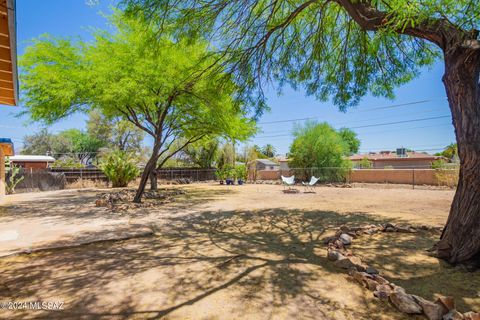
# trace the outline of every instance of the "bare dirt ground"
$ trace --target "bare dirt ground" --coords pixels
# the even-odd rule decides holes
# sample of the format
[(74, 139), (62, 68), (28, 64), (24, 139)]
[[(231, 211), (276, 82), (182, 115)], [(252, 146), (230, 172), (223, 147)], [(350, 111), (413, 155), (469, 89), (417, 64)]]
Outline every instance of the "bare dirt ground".
[[(453, 191), (355, 188), (318, 188), (315, 194), (283, 194), (281, 186), (251, 185), (228, 187), (208, 183), (175, 187), (187, 190), (173, 202), (154, 208), (140, 208), (126, 212), (116, 212), (93, 206), (98, 190), (78, 190), (21, 195), (10, 198), (8, 204), (0, 208), (0, 233), (17, 230), (17, 239), (0, 241), (0, 252), (7, 253), (25, 249), (98, 238), (107, 232), (113, 234), (148, 227), (155, 229), (155, 236), (121, 241), (98, 243), (75, 248), (0, 258), (0, 301), (64, 301), (63, 311), (14, 311), (0, 310), (0, 318), (11, 319), (246, 319), (405, 319), (390, 306), (375, 299), (370, 292), (349, 280), (347, 275), (327, 261), (322, 239), (343, 224), (403, 222), (438, 226), (446, 221)], [(394, 238), (390, 235), (379, 235), (356, 242), (353, 249), (392, 280), (414, 293), (430, 297), (440, 294), (456, 296), (460, 311), (480, 310), (480, 274), (450, 267), (426, 255), (425, 251), (439, 236), (426, 232)]]

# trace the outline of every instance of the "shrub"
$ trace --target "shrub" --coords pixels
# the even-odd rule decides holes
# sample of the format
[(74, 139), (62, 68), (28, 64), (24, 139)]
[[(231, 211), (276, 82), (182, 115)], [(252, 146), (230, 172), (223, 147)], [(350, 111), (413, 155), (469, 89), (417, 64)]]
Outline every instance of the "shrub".
[(84, 168), (85, 166), (77, 160), (69, 158), (65, 158), (67, 159), (61, 159), (57, 160), (49, 166), (52, 168), (76, 168), (74, 169)]
[(137, 167), (137, 162), (135, 157), (130, 153), (119, 150), (116, 150), (110, 153), (109, 153), (103, 157), (99, 166), (102, 171), (112, 183), (112, 187), (126, 187), (130, 181), (134, 180), (140, 173)]
[(21, 175), (21, 168), (11, 165), (9, 161), (6, 164), (6, 171), (9, 172), (8, 177), (5, 182), (6, 192), (8, 194), (12, 194), (15, 192), (15, 188), (23, 179), (24, 181), (24, 176)]
[(240, 180), (244, 180), (245, 181), (247, 177), (247, 169), (245, 165), (239, 165), (235, 167), (235, 175), (236, 179)]
[(435, 176), (439, 185), (448, 187), (453, 188), (457, 186), (459, 177), (459, 164), (448, 164), (441, 160), (437, 160), (432, 163), (432, 166), (435, 170)]

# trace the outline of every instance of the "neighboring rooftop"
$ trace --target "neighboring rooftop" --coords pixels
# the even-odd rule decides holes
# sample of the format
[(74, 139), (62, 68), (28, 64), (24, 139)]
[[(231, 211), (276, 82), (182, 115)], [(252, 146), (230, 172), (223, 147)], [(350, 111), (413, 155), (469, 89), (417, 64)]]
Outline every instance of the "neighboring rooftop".
[(54, 162), (55, 160), (56, 159), (50, 156), (34, 155), (14, 155), (16, 156), (11, 156), (9, 157), (10, 161), (15, 162)]
[(278, 166), (279, 164), (272, 161), (268, 159), (257, 159), (255, 160), (265, 165), (274, 166)]
[(393, 151), (383, 151), (376, 153), (358, 154), (350, 156), (349, 159), (353, 161), (360, 160), (366, 158), (373, 161), (380, 160), (415, 160), (421, 159), (426, 160), (432, 160), (443, 159), (443, 157), (441, 156), (429, 155), (431, 154), (420, 152), (406, 152), (405, 155), (399, 155)]

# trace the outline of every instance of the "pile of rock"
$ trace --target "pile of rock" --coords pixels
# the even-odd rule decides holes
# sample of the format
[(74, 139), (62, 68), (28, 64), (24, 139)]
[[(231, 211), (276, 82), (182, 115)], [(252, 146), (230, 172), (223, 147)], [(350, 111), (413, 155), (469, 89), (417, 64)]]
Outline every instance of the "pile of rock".
[(358, 257), (354, 255), (347, 248), (353, 241), (355, 237), (382, 232), (416, 232), (419, 230), (441, 230), (441, 228), (423, 226), (417, 227), (410, 225), (396, 225), (388, 223), (389, 224), (374, 225), (374, 224), (357, 227), (342, 226), (333, 237), (325, 238), (325, 243), (327, 246), (327, 258), (334, 263), (337, 267), (348, 270), (351, 277), (362, 286), (373, 292), (374, 296), (383, 301), (388, 301), (400, 311), (408, 315), (423, 314), (428, 320), (480, 320), (480, 313), (476, 313), (471, 311), (463, 314), (456, 310), (453, 297), (441, 297), (432, 302), (419, 296), (407, 293), (405, 289), (394, 284), (379, 275), (379, 271), (373, 267), (366, 264)]
[(157, 205), (173, 201), (175, 196), (185, 194), (185, 191), (180, 189), (160, 189), (156, 191), (145, 191), (143, 195), (144, 202), (140, 203), (132, 203), (132, 199), (134, 198), (136, 191), (135, 189), (123, 189), (118, 191), (99, 194), (95, 202), (95, 206), (100, 207), (106, 207), (112, 210), (125, 210), (137, 208), (151, 207)]

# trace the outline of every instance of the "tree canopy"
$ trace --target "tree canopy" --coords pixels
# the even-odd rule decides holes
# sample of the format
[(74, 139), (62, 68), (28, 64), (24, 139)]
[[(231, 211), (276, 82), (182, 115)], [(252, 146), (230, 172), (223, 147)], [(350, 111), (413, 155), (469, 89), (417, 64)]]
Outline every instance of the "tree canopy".
[(292, 168), (299, 168), (297, 175), (300, 174), (307, 176), (316, 174), (322, 177), (326, 180), (334, 181), (337, 179), (342, 178), (351, 166), (350, 161), (343, 156), (349, 152), (349, 145), (336, 130), (327, 123), (320, 123), (309, 121), (303, 126), (297, 126), (294, 131), (294, 140), (290, 148), (289, 158), (291, 159), (289, 165)]
[(343, 110), (350, 105), (357, 104), (362, 96), (368, 93), (392, 98), (396, 87), (409, 81), (417, 75), (421, 67), (431, 65), (441, 54), (440, 49), (445, 47), (445, 40), (433, 34), (435, 29), (441, 27), (445, 33), (456, 28), (462, 30), (463, 38), (455, 41), (476, 39), (476, 33), (472, 31), (480, 25), (480, 9), (474, 0), (410, 1), (406, 4), (403, 0), (371, 1), (353, 1), (349, 0), (329, 1), (237, 1), (219, 0), (207, 1), (189, 0), (173, 5), (167, 0), (123, 0), (130, 12), (137, 14), (139, 8), (149, 17), (165, 26), (173, 28), (179, 34), (209, 34), (233, 60), (232, 64), (242, 82), (255, 87), (262, 83), (252, 79), (275, 80), (282, 84), (289, 83), (294, 87), (303, 86), (307, 92), (321, 100), (331, 99)]
[(351, 155), (357, 153), (358, 153), (360, 145), (360, 141), (357, 136), (355, 132), (348, 128), (342, 128), (337, 131), (342, 138), (348, 145), (349, 146), (348, 150), (347, 155)]
[[(200, 39), (173, 39), (166, 35), (157, 39), (159, 30), (157, 25), (149, 23), (140, 18), (128, 17), (117, 11), (110, 19), (116, 32), (97, 31), (93, 42), (76, 41), (45, 36), (33, 41), (33, 45), (28, 47), (20, 60), (22, 85), (25, 98), (24, 102), (32, 119), (50, 123), (78, 111), (98, 110), (107, 117), (123, 117), (154, 139), (152, 155), (142, 175), (141, 183), (135, 201), (140, 201), (147, 178), (151, 172), (190, 143), (209, 136), (223, 135), (242, 141), (254, 131), (254, 124), (247, 116), (247, 111), (241, 101), (236, 98), (237, 86), (229, 79), (229, 75), (218, 71), (207, 72), (216, 56), (208, 50), (208, 43)], [(180, 138), (186, 142), (173, 151), (171, 146)]]

